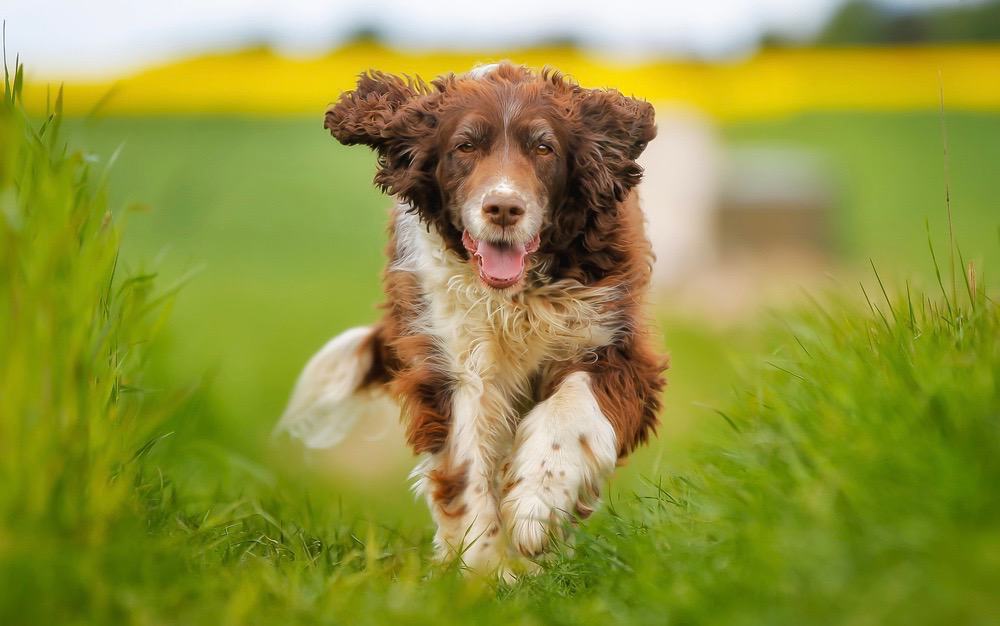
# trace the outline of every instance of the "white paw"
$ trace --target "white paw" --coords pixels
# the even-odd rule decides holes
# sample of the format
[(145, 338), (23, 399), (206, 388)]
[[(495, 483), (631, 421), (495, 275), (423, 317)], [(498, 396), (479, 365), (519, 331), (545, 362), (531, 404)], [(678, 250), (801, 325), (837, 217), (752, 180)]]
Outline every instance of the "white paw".
[(613, 470), (617, 457), (617, 449), (613, 428), (601, 413), (590, 391), (586, 374), (573, 374), (564, 381), (557, 393), (531, 411), (519, 426), (511, 462), (505, 470), (501, 490), (501, 511), (510, 535), (511, 546), (519, 553), (528, 557), (536, 557), (547, 548), (554, 537), (563, 537), (566, 524), (575, 517), (586, 517), (593, 509), (602, 482)]
[(464, 566), (472, 572), (480, 574), (490, 574), (497, 571), (502, 565), (505, 549), (499, 520), (495, 520), (485, 526), (475, 519), (458, 548), (458, 552)]
[(542, 570), (542, 566), (538, 563), (518, 555), (507, 555), (502, 565), (496, 572), (497, 579), (501, 582), (508, 584), (513, 584), (522, 579), (539, 574)]
[(521, 462), (513, 464), (507, 484), (508, 488), (502, 503), (503, 516), (507, 523), (512, 547), (523, 556), (536, 557), (546, 549), (553, 538), (561, 538), (566, 525), (578, 511), (591, 510), (584, 502), (592, 502), (597, 493), (584, 493), (585, 482), (575, 464), (565, 455), (554, 454), (539, 462), (528, 472)]
[(510, 495), (510, 499), (505, 501), (505, 516), (508, 520), (511, 544), (517, 552), (526, 557), (534, 557), (541, 553), (548, 544), (550, 530), (557, 521), (553, 508), (536, 494), (515, 488)]

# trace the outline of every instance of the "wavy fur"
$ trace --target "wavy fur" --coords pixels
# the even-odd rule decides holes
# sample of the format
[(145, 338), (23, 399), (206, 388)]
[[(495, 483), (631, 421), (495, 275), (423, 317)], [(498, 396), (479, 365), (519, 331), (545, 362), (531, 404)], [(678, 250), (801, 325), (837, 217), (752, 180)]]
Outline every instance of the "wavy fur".
[[(553, 69), (538, 73), (504, 62), (463, 75), (447, 75), (428, 83), (372, 71), (328, 109), (324, 126), (343, 144), (367, 144), (379, 155), (375, 184), (399, 200), (390, 226), (383, 315), (350, 363), (364, 371), (339, 378), (338, 397), (352, 397), (385, 389), (400, 405), (410, 446), (425, 457), (414, 473), (419, 491), (425, 494), (438, 526), (437, 543), (442, 556), (456, 554), (477, 568), (496, 568), (541, 551), (566, 518), (591, 512), (600, 484), (616, 463), (655, 432), (667, 362), (658, 352), (642, 308), (653, 261), (635, 191), (643, 172), (635, 161), (656, 132), (652, 106), (612, 90), (584, 89)], [(538, 247), (525, 261), (524, 275), (515, 288), (493, 289), (482, 281), (468, 246), (470, 188), (493, 175), (486, 168), (501, 168), (504, 189), (528, 190), (535, 199)], [(295, 398), (324, 396), (312, 389), (298, 389)], [(296, 423), (295, 399), (284, 422)], [(544, 137), (545, 150), (532, 148), (534, 137)], [(299, 424), (315, 423), (315, 409)]]

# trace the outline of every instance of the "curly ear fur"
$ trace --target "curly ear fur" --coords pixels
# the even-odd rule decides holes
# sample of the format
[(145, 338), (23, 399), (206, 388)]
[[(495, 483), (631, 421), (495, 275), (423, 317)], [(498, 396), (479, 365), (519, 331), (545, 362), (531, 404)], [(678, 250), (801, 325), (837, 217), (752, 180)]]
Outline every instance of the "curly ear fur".
[(326, 110), (324, 126), (343, 145), (363, 144), (379, 150), (383, 149), (388, 138), (384, 130), (399, 108), (414, 97), (426, 92), (427, 88), (422, 82), (400, 77), (374, 70), (360, 74), (355, 90), (343, 93), (337, 101)]
[[(373, 70), (360, 75), (356, 88), (343, 94), (327, 111), (324, 125), (338, 141), (346, 145), (364, 144), (378, 151), (378, 170), (373, 181), (384, 192), (398, 197), (414, 207), (419, 207), (424, 219), (444, 215), (439, 209), (440, 201), (433, 178), (436, 159), (434, 139), (442, 93), (447, 84), (436, 80), (431, 87), (418, 78), (400, 77)], [(447, 228), (447, 224), (438, 224), (442, 230)]]
[[(552, 225), (547, 238), (547, 248), (556, 252), (551, 259), (553, 275), (568, 277), (587, 282), (620, 272), (622, 267), (630, 264), (630, 237), (622, 237), (623, 217), (621, 207), (629, 199), (629, 192), (641, 181), (642, 169), (635, 161), (656, 134), (653, 107), (648, 103), (624, 96), (616, 90), (585, 89), (572, 85), (564, 104), (573, 139), (566, 200), (551, 214)], [(555, 85), (565, 85), (558, 74), (553, 74)]]
[(414, 206), (419, 206), (426, 212), (433, 212), (440, 200), (434, 176), (438, 158), (436, 140), (436, 133), (441, 93), (437, 92), (412, 101), (403, 106), (385, 127), (382, 133), (388, 138), (379, 152), (379, 168), (374, 181), (383, 191), (400, 197)]
[[(440, 123), (446, 123), (445, 108), (462, 102), (463, 88), (470, 94), (494, 84), (528, 84), (535, 78), (527, 69), (502, 63), (488, 75), (463, 87), (465, 76), (446, 75), (428, 84), (420, 80), (373, 71), (360, 75), (356, 88), (343, 94), (326, 112), (325, 126), (337, 140), (346, 145), (365, 144), (378, 152), (378, 169), (374, 181), (380, 189), (408, 203), (429, 224), (433, 224), (451, 248), (464, 255), (461, 234), (442, 204), (442, 196), (436, 180), (438, 165), (437, 131)], [(569, 185), (564, 201), (554, 210), (547, 240), (558, 250), (581, 245), (591, 253), (603, 251), (611, 241), (605, 236), (614, 226), (618, 206), (641, 179), (642, 170), (635, 161), (656, 132), (652, 105), (623, 95), (615, 90), (583, 89), (556, 71), (546, 70), (539, 75), (542, 90), (549, 93), (570, 137)], [(591, 264), (604, 269), (596, 256)]]
[(581, 199), (594, 208), (608, 208), (625, 199), (632, 188), (640, 182), (643, 170), (635, 161), (656, 134), (653, 108), (649, 103), (624, 96), (616, 90), (581, 90), (577, 92), (578, 105), (574, 116), (579, 140), (574, 159), (575, 180), (579, 181)]

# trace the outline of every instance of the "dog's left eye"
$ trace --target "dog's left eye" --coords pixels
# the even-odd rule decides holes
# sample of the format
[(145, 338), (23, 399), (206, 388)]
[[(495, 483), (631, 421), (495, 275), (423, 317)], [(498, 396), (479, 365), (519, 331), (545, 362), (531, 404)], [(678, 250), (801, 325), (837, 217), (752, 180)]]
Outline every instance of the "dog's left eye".
[(459, 152), (468, 154), (472, 152), (476, 149), (473, 144), (469, 142), (465, 142), (460, 144), (455, 148)]
[(535, 153), (538, 155), (543, 156), (551, 154), (553, 151), (552, 147), (548, 145), (543, 143), (544, 144), (538, 144), (535, 148)]

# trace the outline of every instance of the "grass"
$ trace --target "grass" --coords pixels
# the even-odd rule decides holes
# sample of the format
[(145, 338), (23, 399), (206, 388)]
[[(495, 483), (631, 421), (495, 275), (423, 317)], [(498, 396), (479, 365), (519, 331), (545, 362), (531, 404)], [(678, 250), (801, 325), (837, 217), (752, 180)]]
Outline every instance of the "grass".
[[(945, 200), (941, 115), (936, 111), (918, 112), (868, 113), (849, 114), (815, 113), (783, 120), (728, 125), (724, 133), (731, 144), (741, 145), (762, 143), (799, 146), (823, 156), (839, 184), (837, 201), (844, 209), (835, 213), (837, 242), (846, 258), (866, 263), (869, 258), (876, 259), (881, 267), (905, 274), (918, 273), (929, 276), (933, 271), (926, 251), (925, 222), (929, 221), (934, 232), (943, 234), (948, 228)], [(996, 218), (1000, 211), (1000, 201), (996, 194), (994, 163), (1000, 161), (1000, 115), (944, 112), (949, 142), (950, 180), (956, 238), (990, 268), (1000, 264), (1000, 246), (996, 246), (1000, 232)]]
[[(463, 577), (456, 569), (431, 563), (429, 526), (376, 515), (332, 498), (329, 485), (289, 463), (286, 450), (255, 454), (263, 421), (257, 395), (229, 404), (239, 387), (229, 376), (252, 376), (264, 358), (299, 363), (312, 334), (366, 313), (371, 292), (356, 275), (380, 254), (366, 243), (377, 228), (378, 199), (360, 193), (358, 213), (321, 212), (336, 191), (311, 171), (352, 167), (341, 155), (287, 162), (253, 142), (227, 147), (210, 134), (188, 145), (163, 131), (161, 155), (130, 153), (116, 165), (114, 181), (163, 177), (158, 192), (175, 198), (137, 230), (136, 248), (119, 248), (123, 213), (109, 212), (108, 190), (83, 153), (63, 149), (57, 115), (40, 127), (26, 120), (9, 88), (0, 113), (0, 489), (0, 624), (635, 624), (891, 624), (990, 623), (1000, 611), (1000, 500), (1000, 312), (980, 276), (975, 285), (892, 288), (869, 280), (863, 294), (836, 296), (785, 316), (758, 341), (771, 347), (685, 458), (661, 466), (652, 462), (609, 488), (610, 500), (550, 562), (542, 574), (509, 587)], [(190, 259), (205, 255), (207, 286), (188, 285), (183, 295), (190, 303), (169, 338), (159, 335), (174, 292), (156, 290), (154, 277), (135, 260), (164, 222), (175, 220), (170, 236)], [(288, 311), (304, 311), (297, 292), (311, 280), (287, 269), (311, 261), (357, 286), (356, 299), (338, 301), (329, 293), (318, 305), (332, 316), (322, 323), (290, 319)], [(213, 381), (187, 392), (206, 356), (185, 371), (149, 360), (151, 347), (187, 356), (231, 340), (238, 351)], [(681, 343), (693, 362), (701, 352), (710, 379), (719, 351), (707, 331), (693, 329)], [(261, 325), (272, 311), (246, 311), (253, 289), (278, 302), (271, 325)], [(258, 161), (258, 170), (230, 165), (228, 150)], [(284, 227), (306, 220), (296, 233), (317, 239), (284, 242)], [(214, 200), (187, 207), (200, 186), (216, 194)], [(281, 332), (302, 355), (276, 352)], [(329, 234), (336, 252), (310, 250)], [(198, 166), (206, 160), (220, 163), (213, 173)], [(254, 122), (230, 123), (245, 131)], [(214, 385), (233, 386), (217, 396)]]
[[(331, 336), (349, 326), (371, 322), (382, 296), (379, 278), (383, 264), (387, 200), (370, 185), (374, 164), (369, 152), (339, 147), (314, 119), (117, 118), (92, 122), (70, 120), (69, 137), (101, 162), (120, 148), (121, 156), (109, 173), (111, 206), (140, 208), (128, 214), (129, 237), (123, 243), (123, 265), (146, 273), (153, 268), (172, 282), (195, 271), (174, 304), (168, 336), (162, 337), (154, 357), (154, 379), (161, 385), (195, 382), (208, 372), (212, 383), (204, 398), (214, 406), (184, 425), (202, 437), (256, 459), (267, 454), (263, 446), (302, 363)], [(749, 341), (739, 329), (721, 334), (694, 320), (673, 317), (663, 322), (675, 365), (673, 390), (666, 400), (672, 418), (664, 427), (663, 447), (645, 450), (629, 467), (631, 477), (684, 453), (683, 443), (711, 413), (693, 403), (710, 403), (715, 395), (728, 392), (734, 369), (728, 362), (733, 348)], [(406, 477), (414, 461), (399, 439), (376, 450), (381, 471), (364, 477), (379, 489), (359, 493), (357, 473), (330, 462), (338, 494), (351, 506), (405, 523), (427, 524), (427, 516), (409, 497)], [(361, 436), (344, 447), (365, 443)]]
[[(124, 264), (146, 271), (149, 262), (171, 281), (196, 270), (174, 307), (168, 347), (163, 351), (168, 381), (213, 372), (212, 392), (222, 409), (213, 419), (230, 442), (239, 437), (242, 450), (256, 446), (281, 410), (298, 369), (319, 345), (342, 328), (371, 321), (381, 294), (378, 278), (382, 268), (386, 202), (370, 185), (375, 163), (366, 149), (339, 147), (313, 118), (115, 118), (93, 121), (71, 120), (69, 131), (74, 143), (104, 161), (120, 147), (122, 156), (111, 170), (110, 204), (118, 208), (140, 203), (149, 211), (131, 218), (123, 252)], [(835, 214), (836, 242), (848, 262), (866, 269), (869, 257), (893, 274), (933, 276), (925, 245), (925, 218), (935, 232), (945, 232), (941, 138), (938, 113), (825, 113), (769, 122), (735, 124), (722, 128), (729, 144), (793, 143), (825, 155), (840, 184), (841, 210)], [(989, 167), (1000, 160), (1000, 115), (948, 114), (957, 238), (986, 268), (1000, 265), (994, 187)], [(733, 378), (727, 359), (754, 341), (736, 331), (723, 338), (697, 320), (671, 318), (662, 320), (673, 358), (675, 383), (667, 396), (671, 445), (707, 418), (692, 402), (712, 404), (730, 389)], [(401, 490), (405, 468), (396, 472)]]
[(67, 153), (59, 137), (59, 99), (52, 114), (37, 128), (25, 119), (15, 96), (21, 79), (19, 69), (13, 81), (8, 78), (0, 111), (0, 485), (0, 613), (8, 624), (44, 612), (50, 618), (67, 618), (74, 603), (103, 606), (114, 593), (117, 577), (128, 577), (129, 538), (144, 542), (146, 531), (134, 490), (140, 483), (142, 459), (161, 434), (157, 427), (175, 400), (167, 393), (151, 395), (144, 387), (146, 345), (162, 322), (164, 295), (153, 296), (150, 275), (117, 273), (119, 230), (107, 208), (105, 188), (80, 153)]

